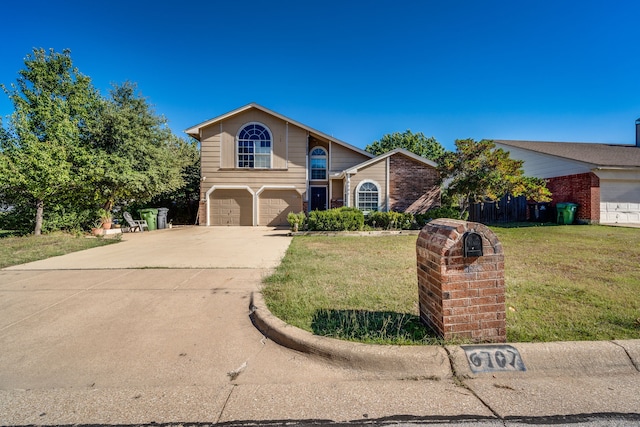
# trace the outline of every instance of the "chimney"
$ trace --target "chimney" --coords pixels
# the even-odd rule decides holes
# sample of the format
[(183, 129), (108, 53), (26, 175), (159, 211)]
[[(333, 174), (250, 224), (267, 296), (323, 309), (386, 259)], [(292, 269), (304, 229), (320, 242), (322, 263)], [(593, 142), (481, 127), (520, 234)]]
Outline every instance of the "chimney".
[(637, 119), (635, 123), (636, 129), (636, 147), (639, 147), (640, 149), (640, 118), (638, 119)]

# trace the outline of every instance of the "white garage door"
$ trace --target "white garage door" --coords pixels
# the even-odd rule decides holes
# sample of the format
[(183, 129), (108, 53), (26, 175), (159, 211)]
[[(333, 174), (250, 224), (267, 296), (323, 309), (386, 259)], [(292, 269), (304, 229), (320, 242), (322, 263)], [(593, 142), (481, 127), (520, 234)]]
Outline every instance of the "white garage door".
[(287, 218), (288, 213), (292, 212), (296, 213), (302, 211), (302, 200), (300, 194), (294, 190), (266, 190), (260, 194), (259, 203), (259, 225), (270, 226), (275, 226), (288, 225)]
[(210, 205), (211, 209), (210, 214), (210, 224), (216, 226), (253, 226), (253, 197), (247, 190), (240, 190), (220, 189), (215, 191), (211, 194)]
[(601, 200), (600, 207), (600, 223), (640, 223), (640, 181), (614, 181), (600, 179), (600, 196)]

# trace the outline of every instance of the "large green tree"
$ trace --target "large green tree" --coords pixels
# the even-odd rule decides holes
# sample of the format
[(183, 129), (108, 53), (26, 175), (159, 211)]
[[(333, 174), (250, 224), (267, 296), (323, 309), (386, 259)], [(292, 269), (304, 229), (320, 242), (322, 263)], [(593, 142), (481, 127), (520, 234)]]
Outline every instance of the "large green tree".
[(76, 199), (85, 199), (87, 193), (86, 166), (90, 161), (90, 156), (83, 143), (83, 134), (95, 118), (92, 114), (99, 101), (99, 95), (92, 85), (90, 79), (82, 74), (73, 66), (69, 50), (57, 54), (52, 50), (36, 49), (24, 59), (25, 68), (19, 71), (17, 82), (9, 87), (1, 85), (13, 104), (14, 112), (0, 135), (0, 192), (8, 203), (17, 205), (25, 203), (36, 207), (33, 230), (36, 235), (42, 234), (43, 214), (48, 204), (57, 204), (62, 199), (69, 199), (73, 194)]
[(470, 204), (487, 200), (497, 200), (507, 194), (518, 196), (525, 195), (527, 199), (542, 202), (551, 200), (551, 194), (542, 179), (524, 176), (523, 161), (510, 158), (509, 153), (501, 149), (496, 149), (494, 143), (488, 139), (476, 142), (473, 138), (455, 141), (456, 152), (448, 152), (440, 158), (439, 169), (449, 195), (457, 199), (461, 208), (461, 217), (468, 209)]
[(184, 185), (183, 169), (192, 162), (192, 153), (189, 149), (190, 143), (175, 136), (167, 126), (165, 118), (156, 114), (145, 98), (138, 92), (135, 83), (127, 82), (121, 85), (115, 85), (110, 92), (110, 97), (101, 103), (99, 119), (91, 130), (91, 143), (96, 159), (92, 174), (92, 180), (95, 189), (96, 199), (104, 210), (109, 211), (117, 204), (127, 204), (133, 202), (145, 202), (160, 194), (176, 190)]
[(436, 161), (446, 152), (443, 146), (433, 137), (426, 137), (423, 133), (419, 132), (414, 134), (409, 129), (402, 133), (396, 132), (389, 134), (385, 134), (381, 139), (366, 146), (365, 150), (375, 155), (380, 155), (397, 148), (402, 148), (421, 156), (431, 160)]

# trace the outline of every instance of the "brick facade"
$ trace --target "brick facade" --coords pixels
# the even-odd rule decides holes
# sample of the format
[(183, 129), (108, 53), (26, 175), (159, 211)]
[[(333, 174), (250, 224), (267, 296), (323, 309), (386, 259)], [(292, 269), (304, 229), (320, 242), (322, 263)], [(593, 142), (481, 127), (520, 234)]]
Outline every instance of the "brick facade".
[[(450, 219), (439, 219), (431, 222), (422, 229), (416, 244), (420, 319), (444, 339), (460, 338), (469, 339), (475, 342), (506, 342), (505, 284), (504, 275), (504, 257), (501, 244), (493, 232), (482, 224)], [(464, 234), (472, 231), (481, 235), (483, 244), (483, 257), (464, 258), (463, 246)]]
[(389, 210), (401, 212), (419, 213), (423, 213), (433, 207), (440, 207), (439, 175), (436, 169), (400, 154), (396, 154), (389, 158)]
[(579, 204), (576, 214), (576, 220), (589, 223), (600, 223), (600, 186), (599, 179), (593, 172), (581, 174), (564, 176), (547, 179), (547, 188), (552, 192), (553, 196), (552, 205), (565, 202), (571, 202)]
[[(207, 224), (206, 211), (206, 204), (204, 201), (200, 201), (199, 204), (197, 218), (197, 224), (200, 225), (205, 225)], [(204, 200), (205, 197), (203, 192), (203, 195), (200, 200)]]

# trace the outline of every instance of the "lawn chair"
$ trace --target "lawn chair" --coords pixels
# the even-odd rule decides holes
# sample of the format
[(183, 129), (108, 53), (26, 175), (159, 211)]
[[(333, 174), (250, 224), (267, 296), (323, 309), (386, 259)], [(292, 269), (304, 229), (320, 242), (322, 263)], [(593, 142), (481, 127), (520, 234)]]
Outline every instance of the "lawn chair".
[(131, 232), (135, 232), (137, 228), (140, 232), (143, 232), (145, 227), (149, 230), (148, 224), (147, 224), (146, 220), (134, 220), (129, 212), (125, 212), (124, 211), (123, 216), (125, 220), (129, 226)]

